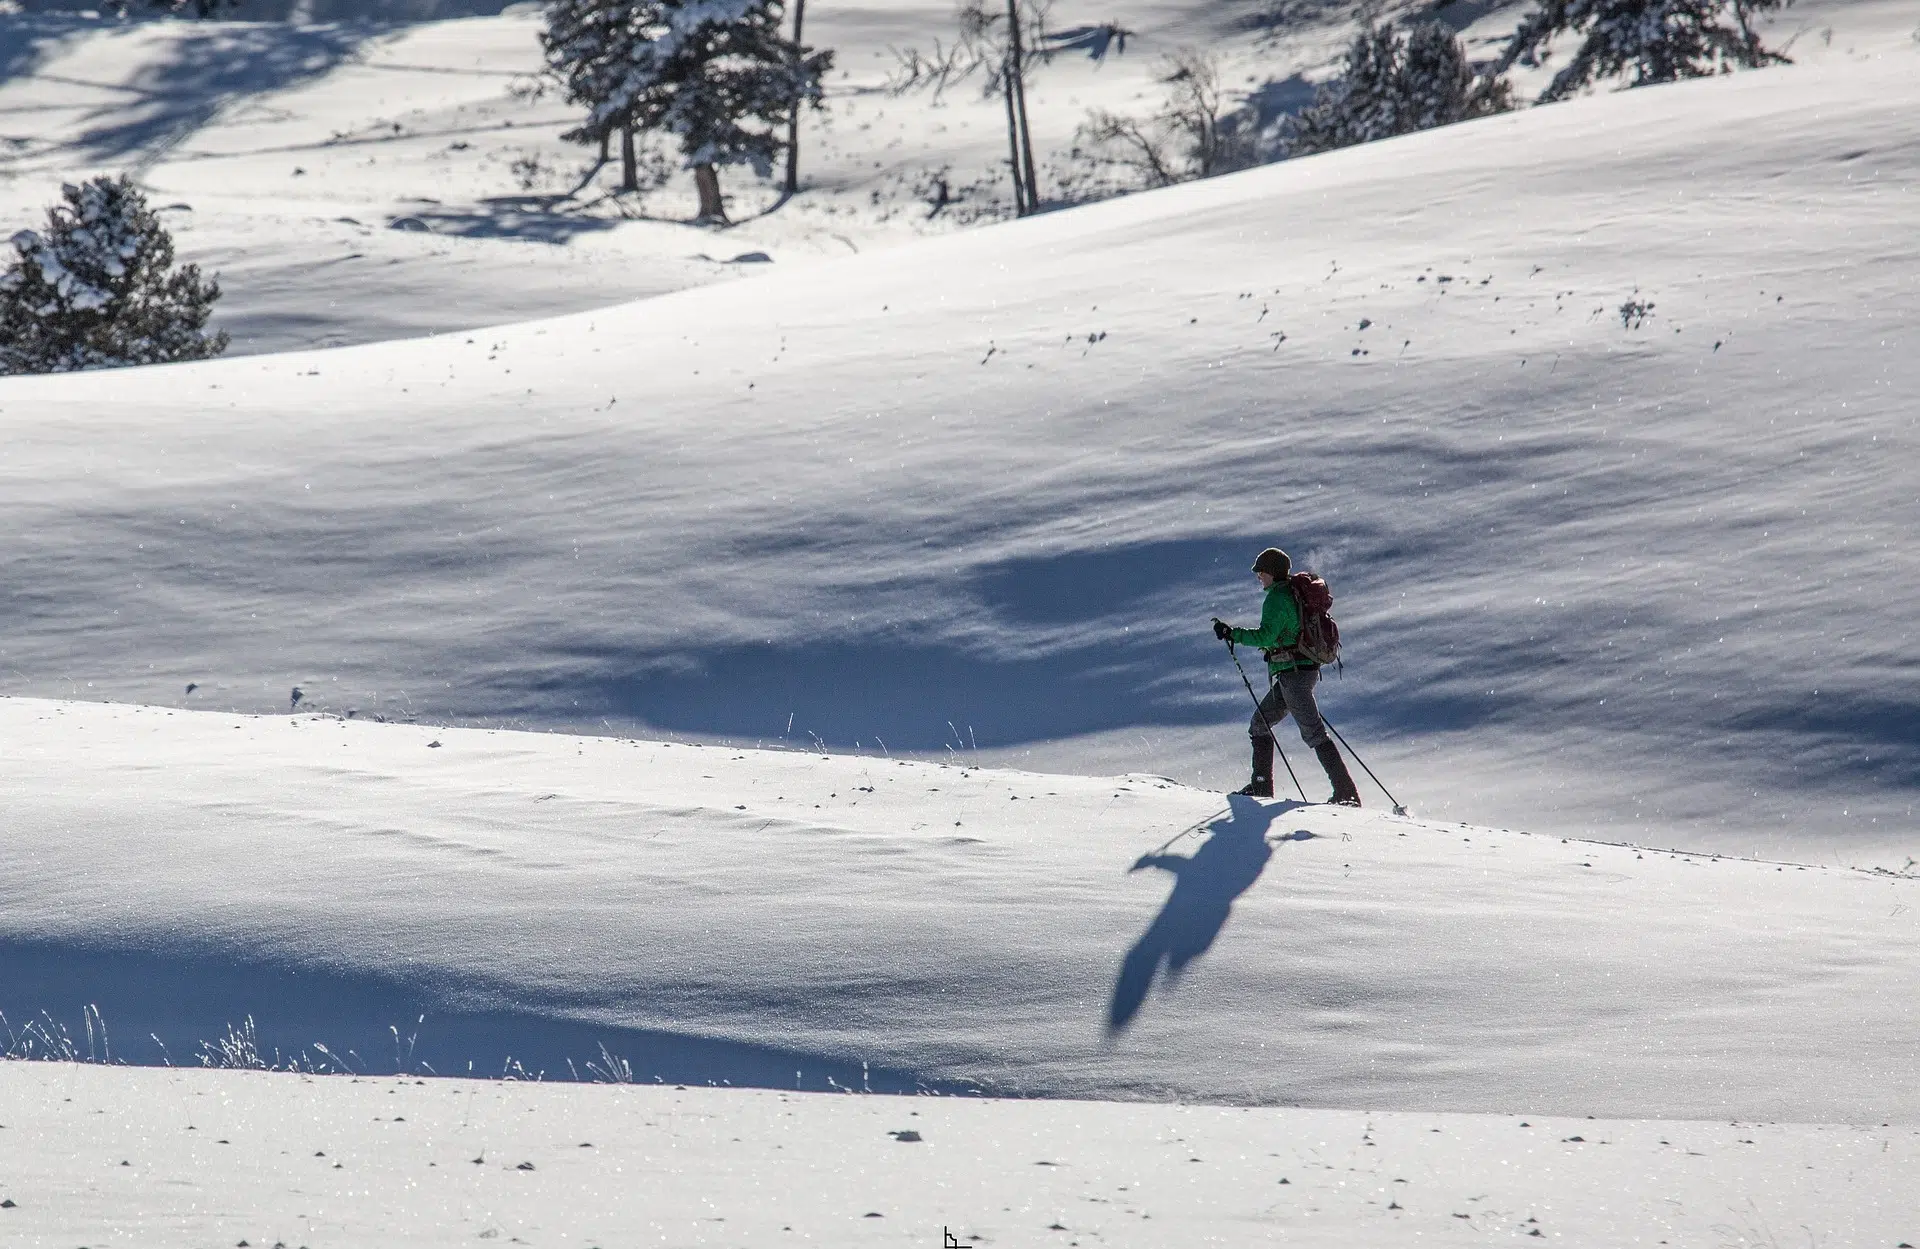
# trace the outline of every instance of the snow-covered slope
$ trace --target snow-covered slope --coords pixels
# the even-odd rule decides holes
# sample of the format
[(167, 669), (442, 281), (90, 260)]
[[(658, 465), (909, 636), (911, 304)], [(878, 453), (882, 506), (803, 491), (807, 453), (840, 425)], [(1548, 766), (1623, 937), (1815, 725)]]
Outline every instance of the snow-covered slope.
[[(901, 48), (953, 43), (955, 22), (950, 0), (817, 5), (808, 20), (808, 41), (837, 53), (825, 111), (808, 115), (803, 133), (805, 194), (770, 215), (775, 185), (735, 169), (725, 179), (738, 225), (726, 231), (687, 226), (695, 208), (686, 174), (640, 200), (616, 206), (596, 191), (565, 200), (591, 154), (558, 138), (579, 118), (557, 97), (527, 98), (541, 68), (539, 5), (478, 2), (396, 5), (349, 0), (343, 3), (245, 3), (238, 15), (298, 21), (130, 22), (62, 11), (0, 12), (0, 219), (33, 225), (65, 181), (93, 171), (131, 170), (166, 205), (184, 257), (220, 274), (227, 292), (217, 314), (241, 353), (374, 341), (583, 310), (738, 275), (737, 256), (762, 254), (784, 268), (871, 250), (1009, 215), (1003, 112), (974, 79), (937, 93), (888, 94)], [(1198, 42), (1218, 51), (1236, 88), (1299, 96), (1299, 70), (1322, 67), (1352, 20), (1346, 0), (1296, 7), (1284, 28), (1264, 28), (1259, 5), (1126, 0), (1116, 4), (1055, 6), (1056, 25), (1120, 19), (1135, 33), (1128, 53), (1096, 66), (1082, 56), (1058, 60), (1036, 76), (1030, 103), (1050, 196), (1062, 194), (1074, 132), (1092, 106), (1144, 110), (1161, 92), (1152, 82), (1164, 53)], [(949, 202), (936, 212), (936, 179), (946, 183)]]
[[(406, 343), (0, 384), (0, 689), (0, 744), (0, 1000), (10, 1055), (292, 1065), (314, 1071), (628, 1076), (669, 1081), (1249, 1103), (1235, 1110), (495, 1086), (0, 1065), (0, 1242), (375, 1244), (493, 1237), (925, 1244), (943, 1227), (974, 1243), (1458, 1243), (1531, 1232), (1572, 1244), (1912, 1242), (1916, 836), (1916, 522), (1912, 108), (1919, 60), (1902, 6), (1864, 4), (1798, 68), (1587, 100), (1148, 196), (543, 322)], [(1255, 610), (1245, 561), (1272, 540), (1333, 578), (1351, 661), (1322, 701), (1419, 817), (1224, 798), (1179, 782), (1239, 779), (1245, 696), (1204, 622)], [(235, 210), (228, 239), (257, 224), (262, 271), (307, 264), (278, 224)], [(390, 328), (417, 314), (404, 273), (378, 308)], [(705, 279), (650, 268), (643, 290)], [(439, 304), (478, 317), (454, 281)]]
[[(1426, 814), (1764, 854), (1817, 838), (1818, 855), (1899, 867), (1913, 851), (1916, 671), (1909, 652), (1920, 572), (1900, 536), (1920, 528), (1914, 454), (1916, 262), (1906, 240), (1916, 158), (1905, 136), (1920, 48), (1891, 46), (1874, 56), (1584, 100), (839, 262), (544, 323), (343, 351), (2, 383), (5, 687), (19, 693), (174, 702), (265, 711), (297, 685), (321, 708), (543, 727), (619, 729), (938, 754), (945, 746), (1028, 767), (1157, 772), (1216, 785), (1241, 773), (1245, 693), (1204, 622), (1255, 610), (1247, 558), (1273, 540), (1331, 576), (1351, 649), (1324, 703), (1391, 785)], [(1654, 305), (1645, 323), (1622, 325), (1628, 301)]]
[(1065, 777), (888, 760), (504, 732), (5, 700), (0, 708), (9, 832), (31, 851), (0, 864), (6, 1000), (14, 1014), (54, 1006), (75, 1039), (95, 1006), (120, 1060), (194, 1062), (197, 1046), (251, 1015), (259, 1049), (324, 1070), (579, 1074), (610, 1052), (646, 1079), (1218, 1101), (1329, 1107), (1864, 1122), (1920, 1120), (1910, 988), (1920, 971), (1920, 878), (1859, 870), (1693, 856), (1335, 809), (1222, 798), (1153, 778)]
[(1920, 1152), (1914, 1128), (1624, 1121), (1074, 1103), (810, 1096), (734, 1090), (585, 1087), (456, 1081), (324, 1080), (230, 1072), (136, 1072), (0, 1063), (0, 1199), (0, 1229), (17, 1249), (67, 1249), (81, 1243), (188, 1249), (209, 1245), (444, 1246), (495, 1243), (902, 1246), (970, 1245), (1248, 1246), (1485, 1245), (1490, 1239), (1607, 1249), (1630, 1244), (1895, 1246), (1916, 1237), (1909, 1182)]
[[(1003, 110), (971, 80), (938, 92), (889, 94), (901, 50), (954, 42), (951, 0), (886, 0), (818, 6), (808, 15), (808, 40), (837, 52), (826, 110), (804, 119), (803, 194), (773, 212), (774, 186), (740, 169), (726, 175), (736, 226), (722, 231), (689, 226), (695, 203), (684, 172), (640, 199), (616, 204), (595, 189), (569, 200), (589, 153), (558, 138), (578, 117), (556, 97), (528, 98), (540, 67), (538, 5), (484, 0), (244, 0), (234, 21), (127, 21), (92, 14), (81, 0), (0, 5), (0, 218), (7, 232), (40, 222), (63, 182), (96, 172), (132, 172), (164, 206), (184, 257), (220, 274), (226, 293), (216, 316), (241, 354), (375, 341), (580, 311), (754, 272), (756, 255), (789, 269), (1009, 216)], [(1074, 156), (1076, 129), (1094, 107), (1143, 116), (1157, 104), (1165, 54), (1202, 45), (1219, 58), (1230, 106), (1251, 103), (1264, 118), (1300, 106), (1335, 63), (1360, 14), (1437, 16), (1462, 30), (1475, 57), (1489, 58), (1520, 18), (1516, 3), (1306, 0), (1280, 5), (1261, 0), (1062, 0), (1050, 13), (1055, 28), (1117, 20), (1133, 32), (1125, 52), (1097, 65), (1075, 54), (1041, 68), (1028, 92), (1037, 158), (1049, 200), (1064, 203), (1091, 194), (1088, 163)], [(1804, 0), (1765, 31), (1805, 61), (1844, 60), (1906, 39), (1896, 5)]]

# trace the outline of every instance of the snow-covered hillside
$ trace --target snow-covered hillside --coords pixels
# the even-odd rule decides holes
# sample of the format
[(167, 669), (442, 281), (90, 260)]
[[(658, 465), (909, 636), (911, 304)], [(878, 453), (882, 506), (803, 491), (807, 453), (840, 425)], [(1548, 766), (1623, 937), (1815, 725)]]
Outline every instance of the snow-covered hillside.
[[(975, 144), (852, 86), (819, 144), (821, 195), (726, 235), (643, 221), (537, 242), (553, 214), (495, 201), (479, 159), (509, 159), (503, 83), (474, 73), (532, 38), (528, 13), (403, 27), (35, 23), (52, 41), (6, 49), (7, 205), (39, 202), (82, 150), (143, 170), (200, 258), (221, 254), (260, 347), (573, 311), (496, 328), (156, 369), (0, 380), (0, 1045), (0, 1091), (0, 1242), (8, 1246), (469, 1243), (1341, 1245), (1547, 1238), (1565, 1244), (1920, 1244), (1909, 1188), (1920, 1108), (1912, 987), (1920, 970), (1920, 669), (1910, 653), (1920, 588), (1914, 208), (1920, 53), (1904, 3), (1797, 7), (1801, 65), (1548, 107), (1026, 221), (932, 237), (873, 199), (885, 125), (927, 132), (897, 169)], [(1206, 621), (1256, 612), (1250, 556), (1275, 541), (1331, 578), (1349, 652), (1321, 703), (1414, 815), (1222, 797), (1244, 777), (1246, 693)], [(877, 50), (934, 5), (842, 12)], [(690, 1088), (548, 1088), (432, 1075), (686, 1083)], [(134, 1071), (78, 1061), (295, 1067), (301, 1073)], [(442, 183), (439, 205), (399, 201), (424, 168)], [(1140, 16), (1204, 27), (1190, 5)], [(385, 228), (404, 209), (437, 233)]]
[[(179, 1065), (270, 1063), (315, 1072), (408, 1072), (399, 1079), (0, 1062), (0, 1227), (9, 1246), (261, 1244), (664, 1243), (928, 1245), (943, 1227), (961, 1244), (1463, 1245), (1536, 1233), (1559, 1244), (1897, 1244), (1914, 1236), (1909, 1180), (1919, 1142), (1911, 987), (1920, 968), (1920, 879), (1846, 869), (1689, 856), (1336, 809), (1223, 799), (1151, 777), (1066, 777), (900, 761), (299, 717), (256, 717), (12, 699), (0, 703), (10, 854), (0, 861), (0, 977), (15, 1052)], [(826, 1090), (1116, 1096), (1160, 1104), (837, 1095)], [(473, 1071), (594, 1087), (424, 1078)], [(789, 1091), (611, 1087), (660, 1081)]]
[(1916, 160), (1904, 140), (1920, 62), (1898, 6), (1856, 6), (1888, 35), (1871, 55), (1583, 100), (898, 249), (542, 323), (330, 352), (3, 383), (6, 687), (16, 693), (181, 703), (269, 711), (296, 685), (321, 709), (485, 723), (942, 753), (1048, 769), (1156, 772), (1217, 786), (1242, 774), (1244, 693), (1204, 621), (1254, 611), (1249, 555), (1274, 540), (1331, 576), (1350, 643), (1346, 676), (1328, 680), (1326, 709), (1421, 812), (1488, 823), (1771, 855), (1813, 843), (1819, 858), (1900, 866), (1913, 854), (1916, 670), (1908, 653), (1920, 573), (1899, 535), (1916, 531), (1913, 312), (1920, 270), (1905, 242)]
[(33, 852), (0, 862), (9, 1001), (56, 1005), (75, 1039), (91, 1004), (122, 1061), (194, 1063), (198, 1045), (251, 1015), (258, 1049), (318, 1070), (580, 1074), (606, 1050), (648, 1077), (823, 1090), (836, 1086), (1418, 1110), (1851, 1122), (1920, 1121), (1910, 986), (1920, 974), (1920, 877), (1676, 854), (1340, 809), (1224, 798), (1149, 777), (1069, 777), (878, 759), (479, 730), (6, 700), (0, 706), (9, 832)]
[[(568, 199), (589, 153), (558, 138), (578, 117), (555, 96), (529, 98), (540, 68), (538, 4), (478, 0), (241, 0), (234, 21), (132, 21), (98, 16), (79, 0), (29, 0), (0, 7), (0, 220), (11, 230), (38, 222), (65, 182), (94, 172), (131, 172), (151, 189), (187, 258), (220, 275), (226, 291), (217, 319), (241, 354), (378, 341), (584, 310), (757, 272), (762, 257), (790, 269), (1010, 216), (1003, 111), (972, 79), (938, 92), (891, 93), (903, 51), (954, 42), (952, 0), (902, 0), (813, 6), (807, 39), (837, 53), (826, 109), (804, 120), (803, 195), (774, 211), (774, 186), (738, 169), (726, 175), (736, 226), (719, 231), (687, 224), (695, 204), (684, 172), (640, 199), (617, 204), (596, 189)], [(1518, 20), (1523, 6), (1472, 1), (1359, 5), (1350, 0), (1230, 0), (1063, 0), (1051, 9), (1055, 29), (1116, 19), (1132, 32), (1125, 51), (1097, 64), (1074, 53), (1038, 71), (1029, 94), (1038, 162), (1050, 203), (1085, 197), (1091, 167), (1073, 155), (1077, 129), (1095, 106), (1139, 117), (1156, 106), (1166, 55), (1200, 45), (1218, 57), (1231, 106), (1251, 105), (1264, 119), (1301, 106), (1334, 65), (1362, 7), (1376, 14), (1434, 16), (1461, 30), (1475, 56), (1489, 59)], [(1804, 0), (1766, 32), (1808, 63), (1848, 59), (1905, 36), (1892, 6)]]
[[(559, 140), (578, 112), (555, 97), (527, 98), (540, 70), (539, 5), (475, 0), (400, 5), (350, 0), (295, 5), (249, 0), (241, 16), (305, 15), (298, 21), (129, 22), (44, 8), (0, 17), (0, 216), (27, 226), (57, 197), (60, 182), (96, 170), (135, 172), (170, 213), (184, 256), (221, 275), (227, 292), (219, 314), (241, 353), (375, 341), (588, 309), (755, 271), (736, 257), (762, 255), (784, 268), (879, 249), (1010, 215), (1003, 112), (974, 79), (937, 93), (889, 94), (901, 50), (954, 42), (951, 0), (814, 5), (807, 40), (837, 53), (826, 110), (807, 116), (803, 139), (806, 194), (768, 215), (775, 189), (742, 169), (726, 175), (737, 226), (724, 231), (688, 226), (694, 204), (684, 173), (641, 201), (617, 206), (596, 192), (563, 200), (590, 153)], [(1134, 33), (1129, 52), (1097, 65), (1080, 56), (1062, 58), (1037, 75), (1030, 101), (1039, 156), (1054, 196), (1062, 195), (1075, 130), (1093, 106), (1144, 111), (1161, 93), (1152, 82), (1165, 53), (1201, 42), (1219, 52), (1236, 88), (1277, 104), (1305, 98), (1301, 70), (1322, 70), (1353, 23), (1350, 2), (1296, 6), (1285, 26), (1262, 23), (1263, 5), (1127, 0), (1094, 7), (1079, 1), (1054, 7), (1055, 24), (1121, 19)], [(937, 182), (948, 186), (948, 202), (935, 213)]]

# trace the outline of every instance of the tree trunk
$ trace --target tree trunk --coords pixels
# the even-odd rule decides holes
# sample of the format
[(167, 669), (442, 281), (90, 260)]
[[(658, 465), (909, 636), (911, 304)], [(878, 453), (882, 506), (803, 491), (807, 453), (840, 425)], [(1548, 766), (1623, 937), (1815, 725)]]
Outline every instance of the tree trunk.
[(1024, 89), (1024, 54), (1019, 23), (1018, 0), (1008, 0), (1010, 28), (1011, 63), (1014, 71), (1012, 83), (1014, 100), (1017, 116), (1028, 211), (1036, 211), (1039, 205), (1039, 191), (1031, 145)]
[(1029, 211), (1037, 211), (1040, 203), (1040, 196), (1031, 143), (1024, 92), (1023, 75), (1015, 77), (1016, 98)]
[(635, 192), (639, 191), (634, 133), (632, 126), (622, 126), (621, 135), (622, 179), (622, 191)]
[(794, 9), (793, 54), (796, 93), (791, 106), (783, 196), (790, 197), (798, 193), (799, 152), (799, 120), (802, 103), (798, 78), (804, 57), (802, 40), (805, 0), (796, 0)]
[(576, 197), (590, 185), (610, 161), (610, 132), (603, 132), (599, 139), (598, 155), (596, 161), (573, 188), (566, 194), (566, 198)]
[(717, 167), (711, 163), (695, 166), (695, 180), (699, 195), (699, 207), (698, 220), (726, 225), (728, 221), (721, 193)]
[(1028, 211), (1027, 197), (1020, 159), (1019, 133), (1014, 104), (1013, 72), (1010, 57), (1003, 67), (1003, 93), (1006, 104), (1010, 154), (1010, 170), (1013, 181), (1016, 216), (1026, 216)]

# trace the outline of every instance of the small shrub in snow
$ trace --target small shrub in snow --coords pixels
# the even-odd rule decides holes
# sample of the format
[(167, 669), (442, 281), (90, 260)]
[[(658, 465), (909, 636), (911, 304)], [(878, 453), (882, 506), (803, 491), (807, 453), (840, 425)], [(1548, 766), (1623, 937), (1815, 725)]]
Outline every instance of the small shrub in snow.
[(602, 1041), (599, 1045), (600, 1057), (597, 1062), (590, 1060), (585, 1064), (594, 1082), (630, 1084), (636, 1083), (636, 1077), (630, 1061), (609, 1051)]
[(173, 242), (137, 188), (123, 176), (117, 179), (103, 177), (63, 188), (64, 203), (50, 210), (45, 233), (24, 229), (13, 236), (14, 261), (0, 276), (0, 374), (60, 372), (207, 358), (222, 353), (230, 341), (225, 333), (206, 334), (204, 328), (220, 290), (216, 281), (202, 279), (197, 265), (174, 266)]
[(261, 1054), (253, 1019), (249, 1015), (239, 1028), (229, 1023), (225, 1035), (215, 1040), (200, 1042), (199, 1062), (203, 1067), (239, 1070), (271, 1070), (276, 1066)]
[(588, 120), (565, 137), (578, 142), (603, 142), (617, 132), (623, 140), (624, 187), (635, 189), (634, 132), (653, 131), (673, 136), (697, 181), (702, 219), (725, 221), (718, 171), (721, 166), (746, 163), (765, 178), (786, 142), (782, 132), (793, 111), (821, 100), (820, 80), (832, 63), (832, 52), (803, 49), (782, 35), (783, 0), (551, 0), (542, 39), (549, 69), (562, 81), (568, 100), (588, 107)]
[(1158, 80), (1167, 92), (1158, 110), (1143, 120), (1102, 110), (1092, 110), (1077, 136), (1076, 154), (1096, 165), (1122, 170), (1143, 186), (1156, 187), (1228, 172), (1254, 163), (1251, 129), (1243, 124), (1241, 115), (1226, 108), (1217, 59), (1208, 53), (1188, 49), (1174, 53), (1164, 62)]
[(1349, 48), (1341, 76), (1320, 88), (1312, 104), (1285, 124), (1282, 143), (1288, 155), (1311, 154), (1431, 128), (1510, 109), (1512, 92), (1503, 77), (1477, 75), (1467, 60), (1464, 48), (1449, 29), (1437, 23), (1418, 23), (1402, 34), (1389, 23), (1364, 29)]
[[(985, 95), (1003, 98), (1008, 132), (1008, 153), (1016, 216), (1037, 212), (1044, 202), (1033, 152), (1025, 88), (1037, 68), (1064, 54), (1083, 53), (1098, 64), (1111, 52), (1123, 53), (1133, 32), (1113, 21), (1054, 30), (1047, 24), (1053, 0), (961, 0), (957, 7), (958, 39), (950, 48), (935, 40), (931, 54), (912, 48), (894, 51), (899, 64), (888, 85), (895, 94), (928, 88), (936, 101), (948, 86), (978, 74), (982, 77)], [(1136, 132), (1115, 132), (1115, 152), (1129, 152), (1139, 137), (1151, 144), (1164, 144), (1166, 139), (1148, 136), (1152, 123)], [(1090, 197), (1075, 185), (1097, 180), (1069, 170), (1061, 188), (1068, 200)], [(1099, 167), (1103, 162), (1101, 154), (1081, 151), (1075, 157)], [(1099, 184), (1100, 193), (1130, 189)], [(1097, 113), (1088, 125), (1099, 128), (1102, 119)], [(1155, 146), (1145, 155), (1157, 158), (1161, 149)], [(1158, 184), (1149, 170), (1148, 184)]]
[(1629, 88), (1787, 62), (1788, 57), (1763, 47), (1751, 24), (1755, 14), (1781, 9), (1790, 0), (1547, 0), (1517, 28), (1498, 65), (1501, 73), (1516, 62), (1531, 67), (1548, 61), (1554, 39), (1575, 32), (1583, 38), (1571, 61), (1558, 72), (1538, 99), (1543, 103), (1558, 100), (1595, 82), (1625, 77)]

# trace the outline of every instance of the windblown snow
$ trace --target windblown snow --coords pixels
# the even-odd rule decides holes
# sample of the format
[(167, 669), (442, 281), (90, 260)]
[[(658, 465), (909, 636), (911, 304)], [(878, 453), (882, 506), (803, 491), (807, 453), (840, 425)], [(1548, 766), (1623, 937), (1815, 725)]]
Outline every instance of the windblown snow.
[[(526, 12), (426, 25), (184, 122), (153, 179), (192, 190), (200, 237), (279, 275), (246, 297), (247, 262), (224, 276), (263, 346), (461, 328), (429, 337), (0, 383), (0, 803), (0, 1001), (15, 1056), (298, 1068), (308, 1077), (0, 1063), (0, 1241), (9, 1244), (623, 1243), (1059, 1244), (1460, 1244), (1535, 1232), (1563, 1243), (1920, 1244), (1904, 1189), (1916, 1149), (1920, 675), (1910, 644), (1920, 599), (1913, 115), (1920, 57), (1903, 4), (1796, 7), (1795, 66), (1578, 100), (979, 230), (858, 216), (859, 255), (775, 214), (730, 236), (649, 220), (544, 243), (381, 229), (392, 193), (348, 168), (399, 150), (337, 142), (277, 155), (242, 130), (319, 136), (400, 65), (445, 79), (444, 107), (501, 110), (502, 83), (397, 54), (434, 46), (473, 61), (534, 29)], [(1320, 704), (1411, 816), (1362, 775), (1362, 811), (1219, 796), (1245, 775), (1247, 693), (1206, 622), (1258, 613), (1250, 557), (1271, 543), (1328, 577), (1348, 649)], [(104, 32), (44, 16), (65, 42), (0, 92), (0, 107), (58, 112), (7, 206), (126, 105), (102, 103), (180, 27)], [(300, 269), (325, 232), (399, 262), (391, 284)], [(301, 162), (301, 199), (210, 168)], [(295, 305), (339, 294), (364, 302), (367, 335)], [(691, 1086), (587, 1090), (465, 1080), (499, 1075)], [(75, 50), (113, 52), (86, 87), (60, 87)], [(1310, 798), (1324, 797), (1311, 754), (1280, 728)], [(774, 265), (698, 261), (753, 244)]]

